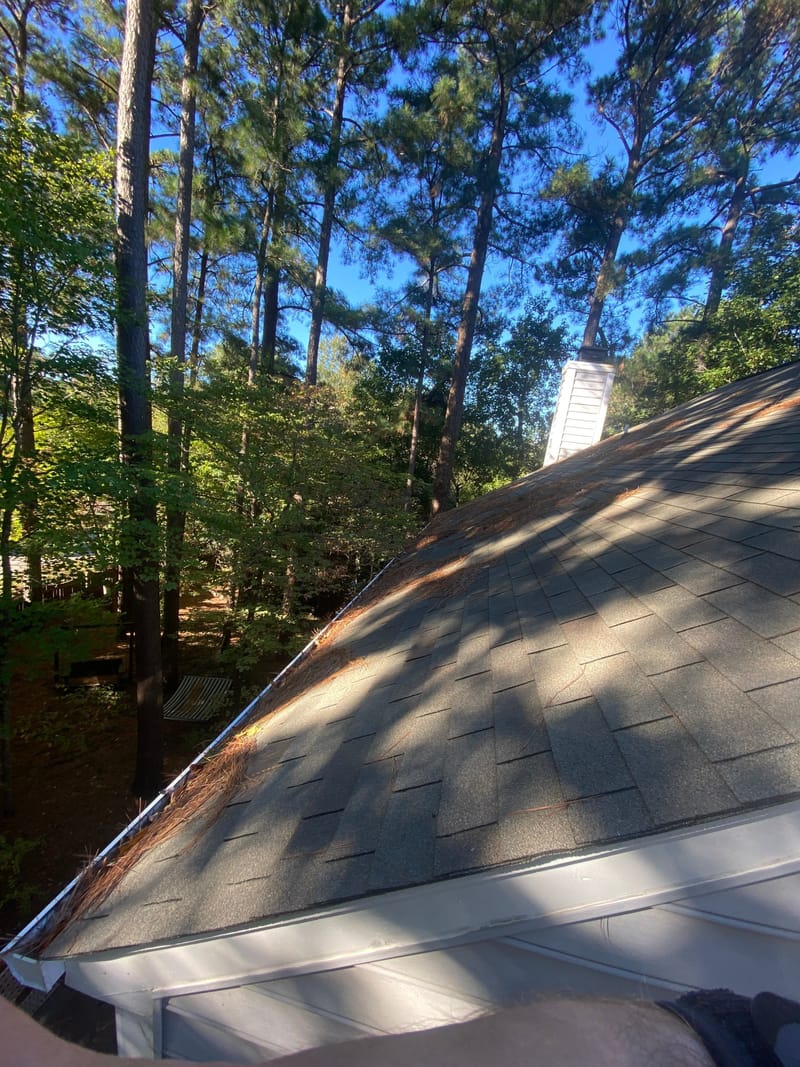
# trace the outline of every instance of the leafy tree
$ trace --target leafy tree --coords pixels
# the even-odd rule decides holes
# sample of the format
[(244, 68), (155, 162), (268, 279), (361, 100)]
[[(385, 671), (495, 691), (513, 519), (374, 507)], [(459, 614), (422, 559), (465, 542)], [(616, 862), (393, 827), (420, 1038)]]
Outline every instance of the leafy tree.
[(493, 463), (493, 482), (501, 473), (505, 480), (516, 478), (539, 467), (542, 461), (550, 421), (555, 406), (562, 365), (570, 357), (566, 327), (554, 325), (547, 305), (541, 299), (529, 302), (525, 315), (512, 326), (509, 336), (502, 342), (489, 344), (479, 357), (473, 392), (474, 398), (464, 418), (475, 427), (485, 427), (484, 434), (491, 430), (503, 452)]
[(713, 321), (703, 325), (698, 311), (693, 314), (677, 313), (658, 330), (646, 335), (620, 369), (612, 392), (606, 428), (614, 433), (663, 412), (710, 389), (781, 364), (800, 359), (800, 261), (796, 240), (788, 250), (769, 246), (754, 257), (749, 269), (736, 281), (729, 296), (722, 299)]
[(759, 225), (760, 215), (800, 189), (800, 173), (780, 182), (760, 179), (759, 170), (779, 153), (792, 153), (800, 142), (800, 11), (795, 4), (779, 0), (757, 0), (751, 3), (732, 5), (721, 31), (720, 55), (714, 69), (714, 115), (698, 130), (698, 139), (706, 157), (710, 183), (708, 195), (714, 206), (714, 221), (718, 226), (718, 244), (708, 256), (709, 278), (702, 319), (707, 323), (717, 313), (726, 284), (731, 279), (736, 235), (744, 221), (750, 231)]
[(704, 392), (694, 357), (686, 341), (686, 319), (670, 320), (656, 331), (649, 334), (634, 348), (630, 356), (619, 366), (612, 390), (605, 426), (605, 434), (622, 432), (627, 428), (653, 417)]
[(571, 211), (571, 226), (567, 229), (562, 266), (572, 265), (579, 276), (592, 269), (591, 295), (582, 340), (583, 349), (595, 346), (607, 297), (624, 282), (624, 261), (617, 262), (623, 236), (634, 224), (641, 229), (650, 263), (666, 254), (657, 239), (665, 219), (671, 220), (673, 209), (691, 193), (696, 157), (691, 134), (714, 109), (713, 76), (714, 43), (726, 5), (725, 0), (618, 0), (612, 7), (619, 54), (613, 72), (596, 79), (589, 87), (589, 99), (606, 128), (612, 131), (620, 143), (620, 159), (604, 160), (598, 174), (592, 175), (585, 160), (557, 176), (550, 193), (561, 198)]
[(520, 154), (527, 139), (543, 153), (547, 142), (543, 131), (561, 113), (564, 100), (550, 92), (540, 77), (542, 64), (569, 44), (567, 29), (574, 30), (589, 7), (585, 2), (512, 4), (503, 1), (485, 4), (458, 3), (447, 6), (441, 29), (448, 46), (457, 51), (458, 62), (452, 74), (443, 79), (438, 91), (441, 95), (456, 94), (465, 107), (469, 101), (479, 116), (477, 131), (479, 150), (475, 191), (475, 224), (455, 348), (452, 379), (436, 468), (432, 505), (433, 514), (451, 503), (450, 489), (457, 442), (461, 427), (470, 355), (478, 318), (478, 307), (496, 206), (502, 183), (504, 161), (508, 164), (508, 138), (513, 130), (516, 152)]
[[(474, 163), (473, 147), (461, 122), (465, 116), (436, 95), (438, 82), (418, 80), (391, 93), (392, 106), (375, 134), (383, 149), (385, 177), (372, 203), (372, 241), (382, 263), (388, 249), (406, 256), (414, 270), (399, 296), (387, 296), (392, 309), (377, 326), (382, 337), (380, 360), (384, 370), (404, 385), (414, 383), (406, 489), (409, 499), (413, 491), (421, 433), (426, 382), (432, 385), (445, 377), (446, 346), (453, 343), (451, 321), (458, 314), (453, 276), (461, 267), (469, 244), (464, 232), (473, 204), (470, 178)], [(443, 69), (438, 63), (432, 75)]]
[(323, 110), (331, 116), (324, 138), (324, 151), (317, 165), (317, 183), (322, 194), (316, 262), (311, 295), (311, 318), (306, 360), (306, 381), (311, 385), (316, 384), (320, 339), (325, 313), (327, 274), (338, 197), (346, 181), (348, 172), (353, 170), (353, 160), (345, 158), (353, 153), (352, 139), (345, 139), (346, 107), (347, 95), (355, 90), (365, 94), (375, 94), (383, 85), (391, 57), (390, 46), (386, 29), (377, 14), (384, 0), (363, 4), (358, 0), (340, 0), (333, 4), (329, 24), (328, 47), (331, 63), (330, 107)]
[(41, 547), (48, 531), (41, 523), (38, 510), (43, 473), (50, 473), (48, 458), (38, 453), (32, 439), (34, 398), (45, 380), (67, 374), (77, 375), (80, 364), (74, 345), (81, 331), (103, 321), (109, 310), (109, 291), (106, 283), (110, 245), (110, 213), (107, 195), (108, 159), (84, 153), (73, 138), (60, 137), (29, 116), (6, 104), (0, 105), (0, 557), (2, 561), (2, 597), (0, 601), (0, 739), (4, 804), (11, 804), (8, 771), (8, 723), (9, 645), (18, 620), (14, 611), (11, 558), (16, 515), (36, 512), (37, 524), (25, 523), (27, 538), (37, 537), (34, 545), (22, 543), (29, 558), (41, 559)]

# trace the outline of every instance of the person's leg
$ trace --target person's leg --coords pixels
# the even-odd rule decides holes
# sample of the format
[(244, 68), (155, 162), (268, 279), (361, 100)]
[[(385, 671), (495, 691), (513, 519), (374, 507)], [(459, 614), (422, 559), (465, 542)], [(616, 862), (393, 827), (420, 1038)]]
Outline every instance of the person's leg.
[[(412, 1033), (371, 1038), (311, 1050), (270, 1062), (277, 1067), (506, 1067), (557, 1065), (561, 1067), (700, 1067), (712, 1067), (712, 1062), (696, 1034), (680, 1019), (652, 1003), (614, 1000), (553, 998), (485, 1016), (464, 1023)], [(0, 998), (0, 1063), (18, 1067), (122, 1067), (143, 1067), (146, 1061), (117, 1059), (81, 1049), (60, 1040)]]

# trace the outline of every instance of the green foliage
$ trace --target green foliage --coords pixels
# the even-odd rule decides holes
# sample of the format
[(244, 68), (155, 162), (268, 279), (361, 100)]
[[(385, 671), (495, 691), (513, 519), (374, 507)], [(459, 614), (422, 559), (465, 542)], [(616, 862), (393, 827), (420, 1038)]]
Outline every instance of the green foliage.
[(111, 166), (110, 155), (87, 151), (76, 139), (52, 132), (31, 116), (19, 116), (0, 103), (0, 352), (6, 362), (17, 347), (20, 328), (26, 331), (27, 344), (33, 348), (46, 334), (52, 349), (51, 336), (71, 336), (76, 330), (108, 325), (111, 300), (109, 280), (112, 222), (110, 191)]
[(695, 360), (685, 341), (685, 322), (671, 322), (657, 332), (648, 335), (618, 369), (611, 395), (605, 426), (605, 434), (617, 433), (657, 415), (703, 392), (703, 386)]
[(478, 364), (470, 400), (465, 411), (464, 437), (456, 475), (461, 499), (467, 499), (540, 467), (558, 391), (561, 368), (570, 355), (566, 327), (554, 323), (551, 309), (540, 299), (529, 302), (524, 316), (513, 325), (506, 340), (488, 344), (478, 355)]
[[(414, 521), (402, 509), (403, 479), (392, 470), (395, 423), (392, 410), (366, 387), (371, 369), (340, 340), (323, 348), (319, 386), (310, 390), (293, 381), (265, 377), (252, 389), (235, 379), (235, 345), (209, 360), (207, 382), (194, 394), (196, 447), (193, 469), (198, 504), (189, 514), (189, 536), (207, 559), (213, 559), (220, 580), (234, 590), (233, 603), (250, 624), (258, 621), (259, 633), (252, 641), (266, 651), (270, 641), (292, 644), (295, 621), (306, 616), (317, 617), (340, 605), (377, 567), (397, 552)], [(242, 425), (247, 428), (247, 453), (241, 450)]]
[(40, 844), (39, 840), (22, 837), (11, 838), (0, 832), (0, 909), (11, 905), (24, 912), (28, 910), (38, 890), (36, 886), (23, 881), (23, 866), (25, 857), (36, 850)]
[(722, 301), (705, 334), (698, 338), (692, 349), (702, 366), (701, 381), (704, 388), (710, 388), (800, 358), (800, 251), (795, 250), (777, 262), (771, 257), (755, 263), (749, 272), (739, 280), (729, 298)]
[(730, 296), (722, 301), (717, 313), (706, 326), (699, 318), (675, 317), (662, 328), (646, 336), (619, 372), (612, 393), (606, 426), (607, 432), (616, 432), (656, 415), (682, 402), (716, 387), (800, 358), (800, 252), (791, 250), (782, 256), (773, 252), (756, 257), (749, 271), (739, 278)]

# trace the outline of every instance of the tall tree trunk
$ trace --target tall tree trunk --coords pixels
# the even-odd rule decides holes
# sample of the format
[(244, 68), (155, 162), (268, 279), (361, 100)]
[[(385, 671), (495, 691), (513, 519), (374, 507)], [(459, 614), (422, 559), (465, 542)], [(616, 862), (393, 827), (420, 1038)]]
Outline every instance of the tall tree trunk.
[(329, 145), (325, 163), (323, 203), (317, 259), (311, 303), (311, 321), (307, 351), (306, 384), (316, 386), (320, 340), (325, 308), (325, 295), (336, 199), (340, 184), (337, 172), (340, 157), (344, 110), (350, 66), (350, 40), (353, 22), (350, 2), (346, 1), (342, 13), (341, 48), (337, 66)]
[(505, 86), (501, 81), (499, 89), (500, 94), (494, 118), (483, 188), (479, 205), (465, 291), (456, 341), (451, 388), (449, 392), (443, 432), (438, 453), (434, 480), (431, 512), (434, 516), (441, 510), (452, 506), (451, 487), (457, 443), (462, 423), (465, 392), (471, 352), (477, 320), (478, 306), (492, 223), (501, 165), (508, 110), (508, 97)]
[(265, 255), (263, 299), (263, 315), (259, 366), (262, 372), (268, 374), (274, 374), (277, 346), (277, 334), (279, 310), (280, 268), (279, 256), (276, 251), (286, 206), (286, 175), (282, 170), (274, 195), (270, 239)]
[[(178, 185), (173, 256), (173, 280), (170, 353), (172, 364), (170, 379), (170, 395), (171, 407), (168, 420), (168, 468), (178, 482), (182, 472), (183, 418), (180, 410), (184, 392), (188, 301), (188, 272), (194, 163), (196, 104), (196, 87), (200, 34), (203, 12), (200, 0), (187, 0), (185, 46), (181, 92), (181, 108)], [(186, 516), (184, 504), (169, 500), (166, 511), (166, 554), (162, 656), (165, 684), (176, 687), (179, 677), (180, 584)]]
[(277, 346), (277, 332), (279, 309), (280, 272), (278, 265), (270, 264), (267, 271), (264, 299), (262, 342), (262, 362), (265, 373), (269, 375), (274, 374), (275, 369)]
[[(36, 491), (34, 470), (36, 458), (32, 376), (32, 354), (30, 350), (25, 307), (17, 304), (13, 318), (14, 342), (17, 355), (15, 373), (16, 409), (14, 415), (16, 443), (21, 467), (26, 468), (29, 475), (19, 513), (24, 539), (27, 570), (27, 596), (32, 603), (40, 603), (42, 598), (42, 560), (36, 537), (38, 526), (38, 495)], [(11, 12), (16, 25), (17, 38), (12, 44), (14, 75), (12, 86), (12, 108), (15, 115), (23, 117), (27, 104), (27, 80), (29, 49), (29, 32), (28, 21), (35, 6), (33, 0), (27, 0)], [(20, 260), (24, 257), (24, 249), (19, 249)], [(19, 274), (23, 273), (24, 267), (20, 261)]]
[(148, 266), (145, 227), (147, 213), (151, 87), (154, 50), (153, 0), (128, 0), (125, 11), (125, 23), (117, 118), (116, 197), (117, 345), (119, 371), (122, 457), (131, 474), (132, 490), (123, 548), (131, 568), (133, 584), (133, 620), (135, 628), (135, 667), (137, 710), (137, 749), (133, 793), (146, 801), (162, 787), (162, 688), (159, 619), (158, 536), (155, 494), (150, 471), (152, 452), (147, 301)]
[(428, 363), (436, 270), (435, 260), (432, 260), (428, 272), (428, 282), (426, 294), (418, 374), (415, 386), (415, 394), (409, 453), (409, 460), (406, 487), (407, 508), (412, 496), (418, 448), (421, 411), (421, 401), (424, 378)]
[(623, 234), (627, 225), (634, 191), (639, 172), (639, 152), (637, 146), (628, 165), (606, 243), (590, 301), (589, 311), (582, 341), (581, 349), (593, 347), (596, 342), (606, 298), (613, 287), (614, 266)]
[[(201, 255), (197, 286), (194, 317), (192, 328), (192, 340), (189, 358), (189, 390), (195, 390), (199, 373), (200, 352), (206, 284), (210, 257), (208, 249), (204, 247)], [(192, 434), (192, 427), (190, 422), (184, 420), (183, 427), (181, 469), (188, 474), (191, 469), (190, 458)]]
[[(267, 263), (267, 256), (270, 237), (273, 230), (273, 224), (275, 204), (275, 190), (270, 187), (265, 207), (256, 259), (256, 271), (251, 309), (251, 335), (249, 359), (248, 384), (252, 387), (256, 382), (261, 361), (260, 329), (261, 323), (261, 310)], [(243, 453), (246, 452), (246, 441), (243, 440)]]
[(736, 178), (725, 222), (722, 231), (718, 247), (713, 258), (706, 300), (703, 312), (703, 321), (706, 325), (716, 314), (720, 305), (724, 288), (730, 271), (734, 238), (744, 207), (747, 196), (747, 187), (749, 172), (749, 159), (745, 158), (740, 172)]
[(407, 507), (413, 493), (413, 489), (419, 440), (419, 432), (421, 412), (421, 397), (424, 380), (425, 366), (421, 360), (415, 388), (414, 403), (409, 451), (409, 459), (406, 486)]

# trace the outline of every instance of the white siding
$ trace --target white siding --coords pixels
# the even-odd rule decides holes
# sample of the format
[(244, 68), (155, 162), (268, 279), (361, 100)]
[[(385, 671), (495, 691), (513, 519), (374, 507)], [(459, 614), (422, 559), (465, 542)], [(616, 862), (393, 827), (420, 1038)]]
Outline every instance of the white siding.
[(545, 465), (564, 458), (597, 442), (602, 434), (614, 373), (613, 365), (573, 360), (567, 363), (562, 372), (562, 378), (556, 410), (551, 427), (545, 458)]
[(693, 987), (728, 987), (748, 995), (767, 989), (797, 998), (800, 969), (800, 875), (789, 875), (706, 895), (576, 923), (517, 931), (513, 936), (489, 938), (468, 944), (223, 990), (172, 997), (165, 1002), (163, 1055), (208, 1060), (222, 1057), (245, 1063), (368, 1034), (402, 1032), (456, 1022), (545, 993), (663, 998)]

